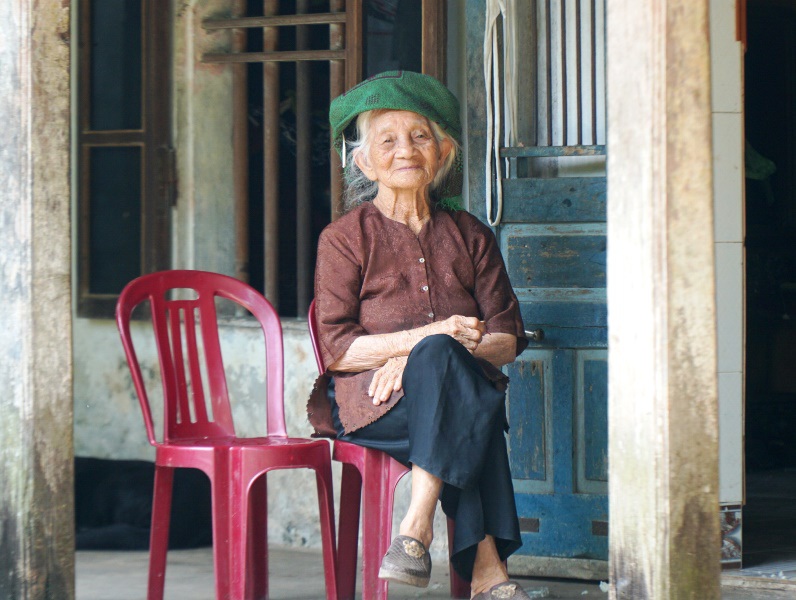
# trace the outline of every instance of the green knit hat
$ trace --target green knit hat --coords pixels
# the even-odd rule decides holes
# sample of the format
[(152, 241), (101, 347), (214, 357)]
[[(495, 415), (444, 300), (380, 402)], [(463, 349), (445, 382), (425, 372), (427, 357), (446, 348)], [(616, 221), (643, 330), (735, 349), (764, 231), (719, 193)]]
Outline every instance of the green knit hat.
[(431, 76), (409, 71), (388, 71), (373, 76), (360, 83), (332, 101), (329, 116), (334, 147), (340, 153), (343, 133), (346, 128), (360, 113), (376, 109), (406, 110), (418, 113), (439, 124), (443, 129), (460, 143), (461, 133), (459, 100), (440, 82)]
[[(338, 154), (342, 153), (343, 133), (359, 114), (371, 110), (385, 109), (390, 110), (406, 110), (420, 114), (435, 122), (461, 145), (461, 137), (460, 108), (458, 99), (440, 82), (431, 76), (409, 71), (388, 71), (373, 76), (360, 83), (332, 101), (329, 114), (333, 145)], [(440, 191), (438, 203), (445, 208), (461, 209), (462, 169), (461, 157), (457, 156), (456, 162), (453, 166), (445, 189)]]

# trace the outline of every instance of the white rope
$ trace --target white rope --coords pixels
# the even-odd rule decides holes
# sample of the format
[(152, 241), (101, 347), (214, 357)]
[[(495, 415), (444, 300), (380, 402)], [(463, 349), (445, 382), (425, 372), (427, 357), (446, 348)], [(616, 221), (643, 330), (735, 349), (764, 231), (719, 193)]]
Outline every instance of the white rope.
[[(515, 0), (487, 0), (483, 54), (483, 59), (486, 102), (486, 138), (485, 180), (486, 215), (488, 223), (492, 226), (497, 226), (502, 218), (503, 207), (502, 168), (499, 154), (501, 146), (499, 136), (502, 125), (504, 133), (504, 146), (509, 146), (513, 144), (516, 127), (516, 68), (517, 64), (516, 47), (516, 21)], [(503, 102), (501, 102), (500, 69), (500, 53), (498, 45), (498, 19), (502, 16), (503, 27)], [(496, 215), (492, 218), (493, 206), (492, 169), (494, 165)], [(506, 117), (505, 125), (501, 121), (501, 103)], [(505, 166), (508, 173), (508, 160)]]

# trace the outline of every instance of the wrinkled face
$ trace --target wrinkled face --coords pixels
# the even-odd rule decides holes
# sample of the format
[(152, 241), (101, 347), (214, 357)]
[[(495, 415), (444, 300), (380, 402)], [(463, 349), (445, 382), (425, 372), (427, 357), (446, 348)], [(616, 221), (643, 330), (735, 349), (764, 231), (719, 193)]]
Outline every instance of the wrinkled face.
[(449, 141), (438, 142), (434, 135), (428, 120), (424, 116), (408, 111), (395, 111), (391, 110), (375, 115), (371, 121), (366, 152), (357, 153), (355, 160), (358, 166), (369, 179), (389, 188), (417, 190), (427, 187), (433, 180), (445, 158), (452, 149)]

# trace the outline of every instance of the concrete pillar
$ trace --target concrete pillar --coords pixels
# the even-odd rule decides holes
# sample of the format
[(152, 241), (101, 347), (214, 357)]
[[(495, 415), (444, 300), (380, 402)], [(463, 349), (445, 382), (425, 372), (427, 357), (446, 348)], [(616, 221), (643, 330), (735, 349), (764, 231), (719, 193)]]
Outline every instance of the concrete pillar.
[(610, 559), (612, 598), (635, 600), (699, 599), (714, 600), (720, 598), (716, 363), (708, 0), (607, 0), (608, 191), (608, 253), (610, 468)]
[(4, 130), (0, 140), (0, 315), (0, 557), (0, 598), (70, 600), (74, 598), (74, 562), (70, 263), (69, 122), (69, 0), (5, 0), (0, 3), (0, 121)]

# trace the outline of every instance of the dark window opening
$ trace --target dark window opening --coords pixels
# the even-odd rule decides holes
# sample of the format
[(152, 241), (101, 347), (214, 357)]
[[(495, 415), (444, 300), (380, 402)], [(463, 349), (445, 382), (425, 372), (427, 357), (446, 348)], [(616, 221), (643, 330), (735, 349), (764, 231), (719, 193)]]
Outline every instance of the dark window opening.
[(78, 97), (78, 315), (88, 317), (113, 317), (117, 296), (127, 282), (145, 273), (167, 268), (169, 253), (169, 210), (173, 194), (171, 170), (169, 80), (171, 25), (169, 4), (157, 0), (79, 0)]

